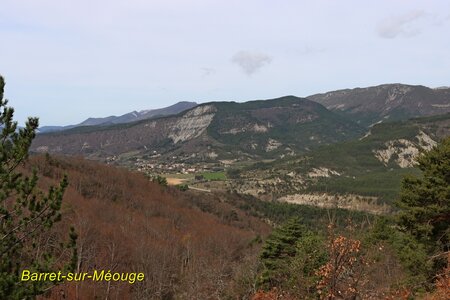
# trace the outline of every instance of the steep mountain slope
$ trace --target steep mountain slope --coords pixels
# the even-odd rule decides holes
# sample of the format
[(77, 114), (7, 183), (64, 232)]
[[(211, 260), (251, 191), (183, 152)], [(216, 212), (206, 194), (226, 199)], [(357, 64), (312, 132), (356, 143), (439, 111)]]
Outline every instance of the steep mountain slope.
[(346, 140), (362, 134), (362, 128), (350, 121), (329, 111), (319, 104), (309, 100), (290, 96), (271, 100), (245, 102), (247, 103), (219, 102), (203, 104), (178, 115), (143, 121), (137, 123), (108, 126), (81, 127), (59, 133), (41, 134), (34, 140), (32, 151), (69, 154), (74, 155), (80, 154), (93, 158), (101, 158), (128, 153), (135, 157), (155, 154), (178, 155), (204, 155), (216, 159), (239, 155), (258, 157), (273, 157), (308, 150), (309, 147)]
[(443, 114), (450, 112), (450, 88), (445, 88), (431, 89), (427, 87), (399, 84), (387, 84), (378, 86), (365, 88), (346, 89), (308, 96), (307, 98), (322, 104), (329, 109), (343, 115), (351, 117), (359, 124), (367, 127), (379, 122), (401, 120), (405, 120), (410, 118)]
[(226, 146), (228, 150), (239, 146), (245, 152), (262, 154), (271, 153), (290, 153), (297, 150), (304, 150), (317, 145), (331, 143), (357, 136), (361, 133), (361, 128), (348, 120), (330, 112), (322, 106), (309, 100), (290, 96), (275, 99), (262, 101), (254, 101), (243, 103), (216, 103), (217, 112), (208, 129), (209, 135)]
[(319, 147), (306, 154), (274, 161), (270, 163), (259, 163), (247, 169), (242, 176), (248, 178), (243, 187), (238, 187), (237, 190), (250, 190), (252, 185), (251, 181), (257, 181), (258, 189), (281, 196), (292, 194), (302, 194), (316, 192), (335, 194), (355, 194), (375, 197), (385, 202), (391, 202), (399, 192), (400, 184), (403, 175), (418, 172), (415, 168), (417, 156), (423, 151), (429, 150), (443, 138), (450, 136), (450, 114), (445, 115), (414, 119), (409, 121), (378, 124), (372, 127), (364, 137), (350, 141)]
[(85, 126), (93, 126), (100, 125), (117, 124), (134, 122), (161, 116), (174, 115), (194, 107), (198, 104), (196, 102), (192, 102), (182, 101), (170, 106), (164, 108), (156, 109), (149, 110), (135, 111), (119, 116), (112, 116), (101, 118), (89, 118), (79, 124), (66, 126), (46, 126), (39, 128), (40, 133), (59, 131), (71, 129), (76, 127)]

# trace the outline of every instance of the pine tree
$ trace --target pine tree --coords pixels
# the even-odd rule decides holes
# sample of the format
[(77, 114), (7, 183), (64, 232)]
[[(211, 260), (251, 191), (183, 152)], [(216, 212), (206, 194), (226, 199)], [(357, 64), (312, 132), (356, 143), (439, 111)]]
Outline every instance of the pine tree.
[(268, 238), (263, 246), (260, 258), (264, 269), (258, 281), (260, 286), (267, 289), (277, 285), (286, 279), (287, 274), (285, 274), (288, 269), (287, 267), (291, 260), (295, 255), (297, 250), (296, 245), (297, 241), (301, 238), (306, 231), (306, 229), (301, 223), (301, 218), (295, 217), (290, 219), (280, 227), (274, 230), (272, 234)]
[(438, 273), (443, 269), (446, 263), (445, 259), (450, 250), (450, 136), (444, 140), (439, 145), (423, 155), (418, 159), (419, 167), (422, 172), (422, 177), (407, 177), (403, 180), (400, 198), (396, 205), (401, 209), (398, 215), (398, 224), (404, 232), (411, 235), (425, 248), (428, 255), (433, 263), (433, 271), (431, 275)]
[[(34, 138), (38, 127), (38, 118), (29, 118), (24, 128), (19, 128), (17, 122), (13, 121), (14, 109), (7, 106), (8, 101), (3, 99), (4, 85), (4, 79), (0, 75), (0, 299), (27, 299), (42, 293), (52, 283), (46, 282), (21, 282), (20, 276), (23, 269), (40, 272), (48, 271), (54, 266), (55, 262), (52, 254), (56, 252), (60, 255), (71, 251), (72, 265), (75, 260), (76, 254), (75, 244), (76, 236), (72, 228), (70, 234), (70, 242), (66, 245), (56, 242), (51, 246), (41, 244), (41, 238), (50, 234), (50, 230), (54, 223), (60, 220), (61, 216), (60, 212), (63, 195), (68, 183), (65, 176), (57, 187), (51, 187), (46, 194), (37, 189), (38, 178), (36, 170), (27, 176), (19, 172), (18, 167), (25, 162), (28, 157), (29, 149)], [(67, 267), (71, 266), (70, 262)]]

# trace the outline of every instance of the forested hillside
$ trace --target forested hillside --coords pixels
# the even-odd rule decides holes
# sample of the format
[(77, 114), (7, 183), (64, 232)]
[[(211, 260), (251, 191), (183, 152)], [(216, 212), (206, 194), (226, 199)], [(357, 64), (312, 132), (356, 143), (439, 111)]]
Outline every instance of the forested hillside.
[[(117, 272), (145, 272), (145, 281), (131, 285), (127, 283), (94, 283), (88, 282), (62, 283), (45, 295), (44, 298), (59, 299), (63, 293), (67, 299), (87, 299), (102, 298), (123, 299), (168, 299), (181, 296), (185, 299), (219, 297), (229, 294), (252, 293), (251, 285), (238, 285), (238, 278), (252, 271), (245, 269), (254, 265), (258, 249), (251, 241), (268, 235), (270, 227), (262, 221), (216, 199), (199, 194), (186, 194), (173, 188), (162, 187), (140, 174), (79, 159), (44, 156), (33, 157), (26, 167), (28, 171), (36, 167), (41, 178), (40, 187), (45, 188), (58, 182), (66, 173), (70, 182), (65, 194), (62, 210), (62, 223), (58, 223), (58, 230), (49, 235), (49, 239), (65, 240), (64, 228), (72, 224), (78, 236), (77, 242), (78, 256), (76, 271), (85, 272), (95, 269), (113, 270)], [(200, 198), (205, 198), (204, 205), (198, 205)]]
[(233, 188), (242, 191), (258, 191), (262, 197), (267, 194), (278, 197), (295, 194), (324, 193), (342, 195), (351, 194), (369, 197), (374, 197), (381, 203), (392, 204), (399, 195), (402, 178), (407, 174), (418, 174), (417, 159), (421, 153), (428, 151), (450, 134), (450, 114), (437, 116), (413, 119), (406, 121), (377, 124), (367, 131), (366, 135), (358, 139), (319, 147), (305, 154), (288, 157), (265, 163), (261, 162), (243, 168), (241, 174), (242, 180), (235, 181)]
[[(445, 220), (440, 225), (429, 229), (448, 231), (445, 205), (440, 212), (431, 211), (434, 204), (429, 202), (430, 215), (424, 217), (415, 213), (409, 194), (404, 192), (400, 207), (405, 211), (401, 218), (382, 217), (336, 209), (330, 210), (276, 202), (264, 202), (249, 196), (241, 196), (232, 193), (204, 194), (193, 191), (183, 191), (153, 183), (143, 175), (81, 159), (46, 156), (32, 157), (23, 172), (36, 168), (42, 179), (41, 187), (46, 188), (67, 174), (70, 182), (64, 200), (62, 221), (48, 239), (64, 240), (64, 227), (73, 224), (78, 235), (77, 243), (78, 255), (76, 270), (83, 272), (95, 268), (122, 272), (133, 271), (145, 273), (146, 281), (137, 284), (119, 283), (64, 282), (49, 290), (42, 298), (59, 299), (63, 295), (70, 299), (99, 297), (145, 299), (232, 299), (237, 297), (245, 299), (314, 299), (335, 293), (344, 297), (361, 296), (365, 299), (407, 299), (412, 296), (427, 295), (428, 299), (442, 299), (450, 283), (444, 270), (446, 242), (442, 244), (436, 243), (434, 234), (422, 240), (407, 219), (413, 217), (421, 227), (430, 219)], [(447, 155), (448, 140), (442, 154)], [(426, 160), (422, 160), (425, 173), (430, 172), (425, 169)], [(441, 184), (435, 190), (443, 191)]]

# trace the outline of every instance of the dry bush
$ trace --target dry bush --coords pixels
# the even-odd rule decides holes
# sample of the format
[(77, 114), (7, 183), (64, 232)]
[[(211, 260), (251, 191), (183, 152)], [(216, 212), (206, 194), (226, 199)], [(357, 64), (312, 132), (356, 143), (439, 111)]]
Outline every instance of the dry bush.
[(447, 265), (443, 272), (437, 276), (437, 279), (435, 285), (436, 289), (434, 293), (426, 297), (426, 300), (449, 300), (450, 298), (450, 253), (447, 253)]
[(317, 286), (321, 299), (354, 299), (358, 293), (358, 284), (360, 280), (360, 276), (358, 268), (362, 261), (359, 255), (361, 248), (361, 241), (352, 239), (339, 235), (333, 239), (329, 245), (329, 262), (323, 266), (317, 271), (317, 275), (321, 278)]

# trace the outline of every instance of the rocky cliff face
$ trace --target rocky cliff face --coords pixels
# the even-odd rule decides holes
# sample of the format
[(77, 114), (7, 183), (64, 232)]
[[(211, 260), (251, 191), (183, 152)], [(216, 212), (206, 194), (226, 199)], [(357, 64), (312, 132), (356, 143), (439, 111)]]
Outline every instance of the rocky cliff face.
[(417, 159), (421, 151), (428, 151), (438, 144), (428, 135), (421, 130), (418, 135), (416, 135), (414, 139), (409, 140), (405, 139), (400, 139), (387, 141), (382, 149), (375, 150), (373, 151), (376, 158), (386, 166), (388, 165), (390, 161), (394, 161), (399, 167), (403, 168), (412, 167), (417, 164)]
[(206, 105), (197, 107), (190, 110), (181, 116), (177, 116), (162, 118), (155, 120), (141, 122), (136, 124), (124, 126), (95, 127), (74, 129), (58, 133), (42, 134), (37, 136), (32, 146), (32, 150), (38, 152), (45, 152), (75, 155), (79, 154), (91, 157), (99, 156), (116, 155), (132, 151), (143, 152), (160, 150), (169, 144), (174, 145), (181, 142), (196, 138), (203, 134), (214, 116), (215, 107)]
[(213, 105), (203, 105), (205, 106), (200, 106), (189, 111), (184, 115), (180, 118), (174, 120), (174, 121), (171, 125), (168, 133), (168, 137), (172, 139), (173, 143), (175, 144), (197, 138), (202, 134), (203, 134), (210, 124), (215, 115), (216, 109)]

